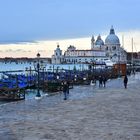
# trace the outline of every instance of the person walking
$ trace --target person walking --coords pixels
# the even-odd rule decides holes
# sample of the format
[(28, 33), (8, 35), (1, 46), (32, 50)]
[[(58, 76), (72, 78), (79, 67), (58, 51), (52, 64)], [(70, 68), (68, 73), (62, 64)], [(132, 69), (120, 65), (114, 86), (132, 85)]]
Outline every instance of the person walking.
[(103, 79), (102, 76), (99, 76), (99, 87), (103, 87), (102, 86)]
[(124, 84), (125, 90), (127, 87), (128, 79), (126, 74), (125, 76), (124, 79)]
[(70, 83), (71, 82), (67, 81), (67, 94), (69, 94), (69, 89)]
[(67, 100), (67, 95), (68, 85), (66, 81), (63, 83), (63, 90), (64, 96), (64, 100)]
[(106, 76), (103, 76), (103, 83), (104, 87), (106, 87), (106, 83), (107, 79)]

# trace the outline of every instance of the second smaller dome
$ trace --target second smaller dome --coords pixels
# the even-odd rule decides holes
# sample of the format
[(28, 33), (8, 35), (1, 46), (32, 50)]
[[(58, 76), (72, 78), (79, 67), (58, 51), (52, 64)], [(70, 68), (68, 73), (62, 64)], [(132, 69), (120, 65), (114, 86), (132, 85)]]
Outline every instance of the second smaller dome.
[(102, 40), (100, 34), (97, 38), (97, 41), (96, 39), (95, 45), (99, 45), (100, 46), (104, 45), (104, 41)]

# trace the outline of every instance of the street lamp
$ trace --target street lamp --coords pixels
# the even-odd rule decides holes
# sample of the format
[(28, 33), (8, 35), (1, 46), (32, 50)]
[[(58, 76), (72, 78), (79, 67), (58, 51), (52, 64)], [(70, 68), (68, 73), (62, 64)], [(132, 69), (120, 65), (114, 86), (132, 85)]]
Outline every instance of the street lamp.
[(40, 55), (41, 54), (37, 53), (37, 94), (35, 98), (36, 99), (41, 99), (40, 88), (39, 90), (40, 86), (40, 65), (39, 61)]

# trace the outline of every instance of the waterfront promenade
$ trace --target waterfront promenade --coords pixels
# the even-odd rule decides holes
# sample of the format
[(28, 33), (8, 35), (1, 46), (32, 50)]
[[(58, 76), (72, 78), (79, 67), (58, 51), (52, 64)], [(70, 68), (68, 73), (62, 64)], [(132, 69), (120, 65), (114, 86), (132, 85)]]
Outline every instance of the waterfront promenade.
[(65, 101), (63, 99), (63, 94), (59, 94), (56, 96), (48, 97), (44, 97), (40, 100), (29, 100), (12, 103), (5, 105), (0, 105), (0, 139), (3, 140), (140, 140), (140, 78), (140, 74), (138, 74), (129, 77), (128, 89), (124, 89), (123, 85), (123, 81), (121, 78), (108, 81), (106, 88), (99, 88), (97, 84), (97, 86), (77, 86), (73, 88), (70, 92), (69, 99)]

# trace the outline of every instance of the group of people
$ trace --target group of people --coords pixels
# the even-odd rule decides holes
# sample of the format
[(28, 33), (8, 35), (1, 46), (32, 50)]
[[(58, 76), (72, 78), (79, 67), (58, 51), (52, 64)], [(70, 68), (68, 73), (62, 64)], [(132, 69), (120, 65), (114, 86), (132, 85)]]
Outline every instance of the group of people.
[(99, 87), (105, 87), (106, 86), (106, 82), (107, 80), (106, 76), (101, 76), (103, 75), (99, 76)]
[[(106, 87), (106, 84), (107, 80), (106, 76), (104, 76), (100, 75), (98, 79), (99, 79), (99, 87)], [(123, 81), (125, 89), (127, 88), (128, 78), (126, 74), (124, 77), (124, 80)]]
[[(69, 81), (63, 81), (62, 84), (64, 96), (64, 100), (67, 100), (67, 97), (69, 93), (69, 88), (70, 84)], [(106, 87), (107, 77), (105, 76), (99, 76), (98, 80), (99, 78), (99, 87)], [(127, 87), (128, 79), (126, 74), (124, 77), (124, 81), (123, 79), (125, 90)]]

